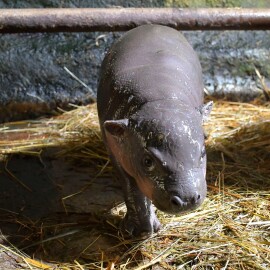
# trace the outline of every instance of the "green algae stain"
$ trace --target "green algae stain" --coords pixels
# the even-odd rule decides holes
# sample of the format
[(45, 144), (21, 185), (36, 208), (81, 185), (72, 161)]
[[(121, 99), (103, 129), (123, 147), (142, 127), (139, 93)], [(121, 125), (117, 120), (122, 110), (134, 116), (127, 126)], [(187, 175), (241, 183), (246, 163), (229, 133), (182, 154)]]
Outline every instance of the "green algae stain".
[(204, 8), (202, 7), (211, 8), (220, 8), (224, 7), (227, 8), (233, 7), (252, 8), (270, 8), (270, 1), (266, 0), (259, 0), (255, 1), (251, 0), (164, 0), (164, 6), (167, 7), (171, 7), (192, 8)]

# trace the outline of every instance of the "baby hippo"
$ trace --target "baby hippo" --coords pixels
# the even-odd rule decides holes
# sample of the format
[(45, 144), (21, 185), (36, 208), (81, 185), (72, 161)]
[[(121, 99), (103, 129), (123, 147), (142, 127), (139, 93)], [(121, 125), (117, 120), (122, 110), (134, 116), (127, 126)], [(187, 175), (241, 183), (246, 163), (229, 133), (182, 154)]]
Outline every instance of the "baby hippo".
[(206, 154), (202, 124), (211, 111), (212, 102), (203, 105), (203, 87), (201, 67), (197, 55), (182, 34), (169, 27), (157, 25), (143, 25), (128, 32), (115, 42), (106, 55), (101, 68), (101, 73), (97, 96), (98, 113), (103, 139), (111, 158), (113, 164), (118, 171), (124, 194), (127, 212), (122, 224), (122, 230), (133, 236), (146, 235), (159, 231), (160, 223), (155, 214), (152, 203), (159, 209), (167, 213), (178, 214), (195, 209), (201, 205), (206, 195)]

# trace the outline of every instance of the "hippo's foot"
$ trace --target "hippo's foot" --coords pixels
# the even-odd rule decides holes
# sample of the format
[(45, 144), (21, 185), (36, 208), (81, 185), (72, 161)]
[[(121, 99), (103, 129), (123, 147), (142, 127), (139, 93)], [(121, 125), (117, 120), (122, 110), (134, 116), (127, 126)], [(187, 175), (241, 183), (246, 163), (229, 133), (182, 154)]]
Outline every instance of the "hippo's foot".
[(145, 237), (149, 236), (158, 231), (161, 227), (161, 225), (158, 219), (155, 214), (154, 214), (149, 217), (145, 217), (143, 221), (142, 219), (141, 221), (137, 218), (127, 213), (120, 226), (121, 231), (124, 236)]

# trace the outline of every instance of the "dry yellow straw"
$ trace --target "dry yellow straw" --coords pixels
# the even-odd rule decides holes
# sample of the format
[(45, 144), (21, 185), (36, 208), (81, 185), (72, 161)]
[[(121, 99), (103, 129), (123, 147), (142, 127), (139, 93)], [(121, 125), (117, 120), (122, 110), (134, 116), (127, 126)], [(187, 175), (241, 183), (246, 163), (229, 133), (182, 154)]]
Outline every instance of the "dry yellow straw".
[[(114, 235), (117, 243), (108, 250), (104, 250), (99, 246), (100, 260), (86, 252), (89, 244), (81, 248), (81, 252), (73, 264), (54, 264), (55, 269), (109, 269), (149, 269), (155, 266), (159, 269), (256, 269), (264, 270), (270, 269), (270, 140), (270, 105), (266, 103), (261, 105), (221, 101), (216, 101), (209, 121), (205, 125), (205, 129), (208, 136), (207, 142), (208, 162), (208, 196), (201, 208), (191, 213), (181, 216), (173, 216), (158, 212), (159, 219), (163, 222), (163, 229), (157, 234), (147, 239), (135, 242), (121, 239)], [(101, 171), (106, 174), (112, 168), (106, 165), (109, 160), (101, 139), (95, 104), (83, 107), (79, 107), (58, 117), (36, 121), (27, 121), (7, 124), (0, 126), (0, 155), (5, 156), (12, 153), (26, 153), (39, 155), (43, 148), (60, 146), (61, 154), (71, 159), (90, 162), (97, 172)], [(25, 269), (42, 269), (48, 264), (38, 265), (27, 258)], [(102, 239), (103, 234), (95, 238)], [(117, 251), (121, 253), (116, 256)]]

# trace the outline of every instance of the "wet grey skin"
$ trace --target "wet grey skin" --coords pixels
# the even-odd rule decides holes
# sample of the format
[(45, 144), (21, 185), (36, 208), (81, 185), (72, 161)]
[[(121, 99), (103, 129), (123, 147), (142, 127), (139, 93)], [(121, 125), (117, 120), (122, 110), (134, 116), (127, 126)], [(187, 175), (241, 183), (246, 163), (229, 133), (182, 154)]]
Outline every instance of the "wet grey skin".
[(135, 236), (151, 234), (158, 231), (161, 226), (155, 214), (152, 203), (163, 212), (174, 214), (180, 214), (195, 209), (201, 205), (206, 195), (206, 156), (202, 124), (211, 111), (212, 102), (203, 105), (203, 88), (201, 67), (196, 54), (181, 33), (168, 27), (157, 25), (144, 25), (131, 30), (121, 37), (111, 48), (106, 55), (102, 65), (97, 97), (98, 112), (103, 139), (109, 153), (114, 166), (118, 170), (127, 208), (127, 213), (121, 225), (122, 232)]

